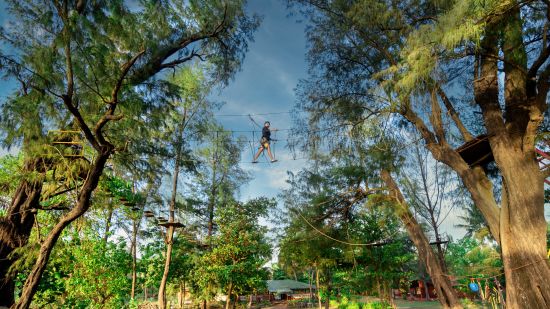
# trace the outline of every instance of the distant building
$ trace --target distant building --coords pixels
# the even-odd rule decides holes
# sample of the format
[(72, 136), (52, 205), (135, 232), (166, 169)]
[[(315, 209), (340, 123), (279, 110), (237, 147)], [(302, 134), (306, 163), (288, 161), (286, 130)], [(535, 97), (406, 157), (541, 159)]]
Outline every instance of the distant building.
[(267, 280), (267, 284), (268, 290), (275, 300), (285, 300), (305, 298), (309, 298), (311, 297), (310, 293), (316, 294), (316, 286), (301, 282), (293, 280), (286, 279), (284, 280)]

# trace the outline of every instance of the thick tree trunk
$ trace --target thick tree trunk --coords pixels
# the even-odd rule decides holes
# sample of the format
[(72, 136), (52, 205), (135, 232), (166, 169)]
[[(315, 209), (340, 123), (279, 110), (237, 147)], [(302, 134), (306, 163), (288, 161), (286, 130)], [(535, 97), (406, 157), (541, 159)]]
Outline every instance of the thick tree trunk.
[[(511, 308), (550, 308), (550, 269), (546, 249), (546, 222), (544, 218), (544, 190), (542, 177), (535, 176), (540, 174), (535, 159), (529, 160), (514, 158), (512, 152), (504, 154), (497, 154), (502, 161), (506, 157), (509, 164), (506, 169), (502, 167), (505, 186), (503, 192), (504, 196), (501, 208), (501, 243), (502, 255), (506, 280), (506, 297), (507, 305)], [(507, 171), (517, 171), (512, 173)]]
[(97, 186), (107, 160), (112, 152), (108, 148), (105, 152), (99, 153), (92, 166), (86, 180), (83, 185), (79, 194), (76, 206), (69, 212), (61, 218), (59, 222), (55, 225), (46, 238), (40, 248), (37, 260), (26, 281), (23, 287), (21, 296), (17, 303), (10, 308), (15, 309), (27, 309), (30, 305), (37, 288), (42, 275), (46, 268), (50, 256), (54, 246), (64, 229), (72, 222), (80, 217), (89, 209), (91, 196)]
[(432, 279), (440, 302), (444, 308), (462, 308), (457, 295), (453, 288), (448, 276), (443, 271), (440, 262), (430, 246), (429, 242), (422, 229), (410, 211), (400, 190), (388, 171), (382, 170), (380, 174), (381, 178), (388, 188), (397, 208), (396, 212), (404, 224), (410, 238), (415, 245), (418, 251), (419, 258), (426, 267), (427, 271)]
[[(546, 251), (546, 221), (544, 215), (544, 180), (540, 172), (534, 149), (537, 129), (543, 119), (547, 107), (548, 78), (526, 78), (527, 58), (523, 38), (523, 29), (519, 6), (514, 6), (500, 23), (490, 23), (486, 30), (488, 34), (482, 41), (483, 52), (476, 63), (480, 69), (474, 85), (476, 103), (481, 107), (493, 155), (503, 178), (502, 200), (499, 219), (499, 236), (506, 279), (506, 301), (509, 308), (550, 308), (550, 268)], [(498, 89), (498, 64), (496, 60), (484, 55), (488, 53), (499, 52), (498, 39), (502, 39), (503, 44), (505, 77), (504, 84), (504, 99), (506, 114), (502, 113)], [(464, 181), (467, 188), (475, 185)], [(474, 197), (476, 206), (480, 200)], [(533, 84), (538, 84), (536, 89)]]
[[(43, 185), (43, 180), (28, 181), (30, 180), (23, 180), (17, 188), (11, 203), (7, 211), (7, 215), (0, 219), (0, 306), (10, 306), (14, 304), (14, 284), (15, 273), (7, 274), (10, 268), (16, 260), (16, 258), (8, 256), (16, 249), (26, 245), (30, 236), (35, 219), (35, 213), (36, 209), (39, 205), (39, 201)], [(38, 159), (25, 161), (24, 172), (29, 172), (38, 171), (42, 165)]]

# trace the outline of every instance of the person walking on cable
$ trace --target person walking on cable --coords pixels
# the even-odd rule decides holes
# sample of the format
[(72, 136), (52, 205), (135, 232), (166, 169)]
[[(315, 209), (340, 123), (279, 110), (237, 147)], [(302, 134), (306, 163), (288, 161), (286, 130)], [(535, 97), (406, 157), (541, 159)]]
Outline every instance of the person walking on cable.
[(262, 129), (262, 136), (260, 142), (260, 146), (257, 153), (256, 153), (252, 162), (253, 163), (258, 163), (257, 159), (261, 154), (264, 150), (267, 150), (268, 155), (271, 160), (272, 163), (278, 161), (273, 157), (270, 146), (271, 138), (271, 131), (277, 131), (277, 129), (270, 129), (270, 122), (266, 121), (263, 128)]

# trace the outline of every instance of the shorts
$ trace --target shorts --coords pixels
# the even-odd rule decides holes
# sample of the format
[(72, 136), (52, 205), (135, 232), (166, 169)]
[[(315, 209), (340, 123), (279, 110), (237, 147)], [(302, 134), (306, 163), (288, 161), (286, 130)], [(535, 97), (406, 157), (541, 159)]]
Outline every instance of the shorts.
[(268, 147), (270, 143), (268, 139), (264, 137), (262, 137), (260, 141), (260, 146), (266, 148)]

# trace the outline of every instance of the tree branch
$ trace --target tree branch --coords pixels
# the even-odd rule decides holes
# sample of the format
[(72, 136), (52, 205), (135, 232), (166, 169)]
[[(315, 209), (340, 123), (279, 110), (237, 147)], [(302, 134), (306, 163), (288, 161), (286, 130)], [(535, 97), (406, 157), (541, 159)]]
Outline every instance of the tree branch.
[(113, 104), (117, 104), (118, 102), (118, 94), (122, 86), (123, 81), (127, 75), (129, 71), (138, 59), (145, 53), (145, 49), (143, 49), (143, 50), (139, 52), (133, 57), (128, 61), (121, 66), (121, 73), (112, 91), (111, 96), (111, 103)]
[(431, 122), (435, 132), (435, 134), (438, 140), (438, 144), (443, 145), (447, 144), (445, 135), (445, 131), (443, 127), (443, 123), (442, 119), (441, 110), (437, 97), (436, 91), (432, 90), (430, 95), (431, 105), (431, 109), (430, 122)]
[(497, 60), (486, 55), (486, 51), (490, 54), (496, 52), (496, 46), (498, 41), (497, 30), (497, 25), (491, 24), (487, 28), (486, 34), (481, 43), (481, 48), (483, 49), (483, 53), (478, 54), (475, 62), (474, 93), (475, 101), (481, 108), (488, 135), (502, 137), (506, 132), (502, 111), (499, 104), (498, 93), (498, 71)]
[(159, 52), (155, 55), (153, 55), (149, 61), (137, 70), (134, 71), (129, 77), (130, 83), (135, 85), (143, 82), (163, 69), (164, 61), (177, 52), (185, 48), (191, 44), (206, 39), (218, 37), (226, 25), (227, 17), (227, 6), (225, 6), (224, 15), (219, 24), (209, 33), (196, 33), (190, 36), (184, 38), (172, 44), (159, 49)]
[(455, 109), (452, 103), (446, 94), (438, 84), (436, 90), (443, 102), (452, 119), (457, 127), (463, 138), (465, 142), (472, 141), (473, 137), (466, 127), (464, 125), (460, 118), (459, 114)]
[(110, 121), (114, 121), (119, 120), (123, 118), (122, 114), (118, 115), (114, 115), (115, 110), (118, 103), (118, 96), (120, 91), (122, 87), (123, 82), (128, 73), (137, 60), (145, 53), (145, 50), (142, 50), (135, 55), (128, 61), (121, 66), (121, 72), (115, 84), (111, 93), (111, 98), (109, 104), (108, 102), (109, 107), (103, 116), (96, 124), (94, 128), (94, 132), (98, 140), (101, 145), (108, 145), (113, 146), (107, 142), (102, 133), (103, 127)]
[(166, 63), (162, 64), (160, 68), (162, 69), (160, 70), (167, 68), (174, 68), (180, 64), (184, 63), (194, 58), (195, 57), (199, 58), (202, 61), (204, 61), (203, 55), (197, 53), (193, 50), (189, 55), (183, 58), (180, 58), (176, 60)]

